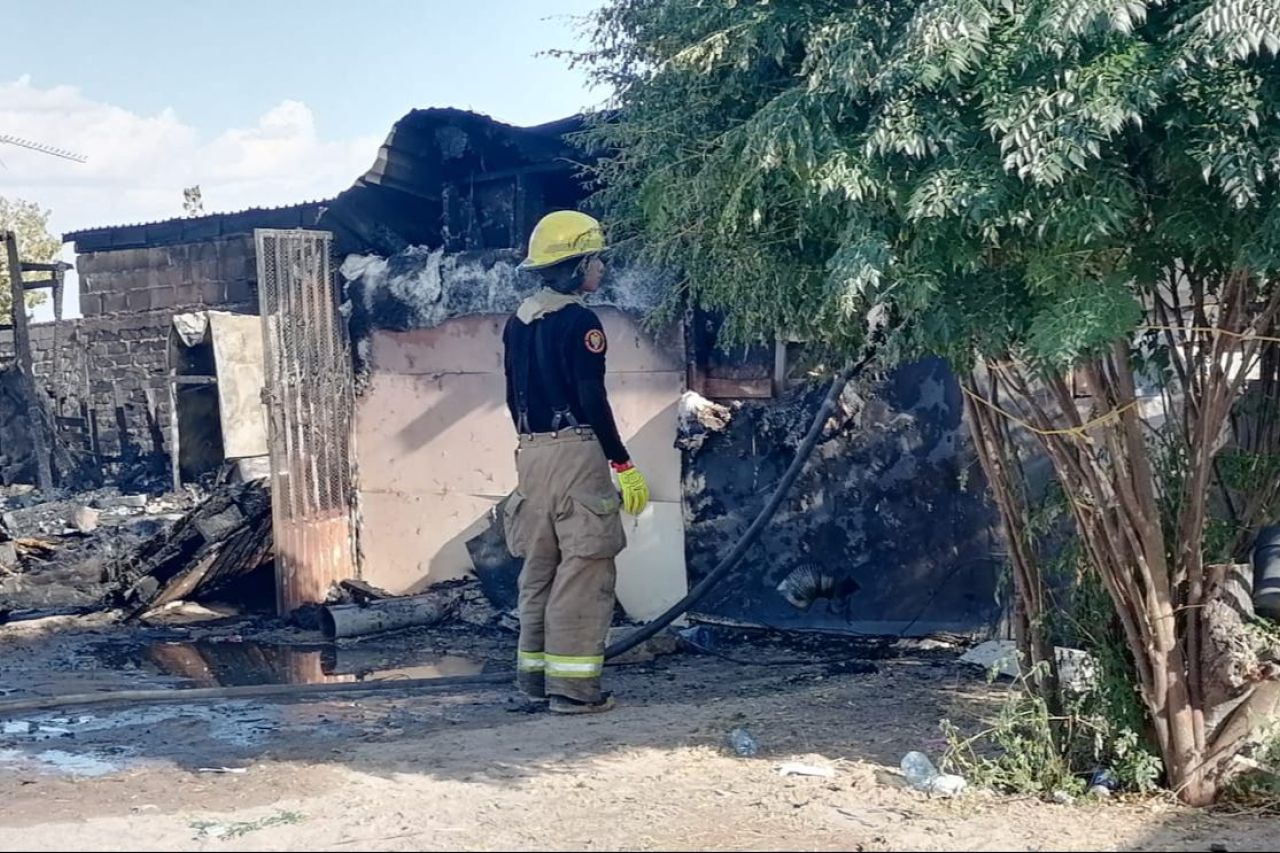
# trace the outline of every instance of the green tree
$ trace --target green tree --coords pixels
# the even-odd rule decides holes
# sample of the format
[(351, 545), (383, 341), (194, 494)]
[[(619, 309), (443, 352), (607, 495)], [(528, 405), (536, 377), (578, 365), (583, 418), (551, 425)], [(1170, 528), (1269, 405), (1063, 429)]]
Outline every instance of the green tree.
[[(48, 232), (47, 223), (50, 212), (32, 202), (0, 196), (0, 231), (11, 231), (17, 234), (21, 260), (31, 262), (53, 262), (61, 249), (61, 240)], [(10, 322), (12, 300), (7, 258), (7, 253), (0, 251), (0, 322)], [(27, 306), (32, 307), (43, 302), (47, 295), (42, 291), (33, 291), (26, 295)], [(25, 278), (48, 278), (48, 273), (26, 273)]]
[[(1012, 415), (1034, 432), (1054, 466), (1090, 565), (1107, 588), (1136, 666), (1138, 684), (1172, 787), (1190, 803), (1212, 800), (1255, 715), (1275, 710), (1275, 670), (1246, 655), (1224, 681), (1214, 618), (1212, 565), (1232, 551), (1208, 544), (1215, 466), (1248, 371), (1228, 366), (1258, 364), (1280, 308), (1280, 205), (1280, 5), (1264, 0), (610, 0), (594, 19), (595, 49), (574, 57), (617, 93), (615, 105), (589, 136), (604, 154), (598, 170), (615, 227), (652, 258), (684, 272), (667, 308), (693, 301), (728, 313), (728, 333), (741, 340), (768, 339), (783, 330), (849, 353), (860, 344), (871, 311), (894, 317), (890, 357), (946, 356), (966, 380), (975, 435), (997, 498), (1009, 499), (1017, 484), (1000, 483)], [(1034, 556), (1013, 555), (1032, 657), (1046, 655)], [(1156, 441), (1138, 408), (1138, 387), (1150, 381), (1162, 389), (1168, 424)], [(1014, 500), (1000, 506), (1015, 553), (1025, 541)]]

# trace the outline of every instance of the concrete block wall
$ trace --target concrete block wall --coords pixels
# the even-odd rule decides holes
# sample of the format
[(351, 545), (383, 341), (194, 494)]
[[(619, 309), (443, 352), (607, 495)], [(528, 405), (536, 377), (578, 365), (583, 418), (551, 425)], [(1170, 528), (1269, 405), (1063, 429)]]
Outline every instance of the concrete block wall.
[[(251, 234), (202, 242), (150, 248), (103, 251), (79, 255), (76, 262), (80, 280), (82, 318), (31, 326), (33, 366), (39, 384), (49, 392), (56, 415), (79, 417), (81, 403), (87, 403), (96, 415), (101, 451), (108, 456), (167, 453), (170, 417), (167, 386), (167, 341), (174, 314), (212, 308), (240, 313), (257, 313), (256, 263)], [(13, 354), (12, 332), (4, 332), (0, 339), (0, 366), (11, 362)], [(123, 409), (123, 430), (117, 422), (116, 407)], [(153, 413), (159, 432), (153, 429)]]
[(149, 248), (123, 249), (82, 254), (76, 259), (81, 285), (81, 312), (86, 317), (161, 311), (173, 313), (199, 306), (211, 306), (257, 312), (256, 261), (251, 234), (199, 242)]

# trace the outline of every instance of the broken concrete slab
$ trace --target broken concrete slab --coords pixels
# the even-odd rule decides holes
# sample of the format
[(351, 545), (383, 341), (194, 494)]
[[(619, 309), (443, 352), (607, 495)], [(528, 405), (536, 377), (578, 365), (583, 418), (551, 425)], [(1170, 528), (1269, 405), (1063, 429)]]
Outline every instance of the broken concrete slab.
[[(1012, 640), (990, 640), (973, 647), (960, 656), (959, 661), (1011, 679), (1019, 677), (1021, 670), (1019, 663), (1016, 642)], [(1097, 676), (1096, 664), (1091, 656), (1083, 650), (1061, 647), (1055, 647), (1055, 655), (1062, 684), (1074, 690), (1085, 690), (1092, 686)]]

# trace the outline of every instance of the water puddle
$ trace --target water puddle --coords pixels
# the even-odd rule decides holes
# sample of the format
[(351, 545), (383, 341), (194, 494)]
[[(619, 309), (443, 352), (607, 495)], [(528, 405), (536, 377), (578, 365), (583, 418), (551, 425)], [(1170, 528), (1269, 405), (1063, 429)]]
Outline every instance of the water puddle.
[(308, 684), (355, 682), (368, 680), (433, 678), (477, 674), (485, 669), (484, 661), (462, 655), (408, 647), (403, 644), (365, 642), (353, 645), (322, 644), (304, 645), (223, 638), (195, 641), (155, 641), (144, 644), (101, 644), (89, 655), (105, 668), (126, 671), (141, 670), (167, 680), (177, 680), (179, 688), (201, 688), (272, 684)]
[[(431, 651), (367, 645), (305, 647), (256, 643), (187, 643), (151, 647), (151, 656), (171, 675), (184, 675), (223, 685), (236, 684), (283, 683), (300, 684), (350, 682), (387, 679), (426, 678), (476, 674), (484, 670), (484, 663), (461, 655), (441, 654)], [(194, 663), (197, 656), (204, 667)]]
[(122, 765), (92, 754), (73, 753), (62, 750), (51, 749), (32, 754), (15, 749), (0, 749), (0, 765), (24, 767), (41, 772), (82, 777), (97, 777), (110, 775), (123, 769)]
[[(0, 720), (0, 774), (19, 772), (76, 777), (106, 776), (155, 761), (167, 761), (194, 768), (252, 757), (270, 743), (319, 739), (337, 742), (386, 730), (386, 712), (351, 701), (292, 703), (269, 703), (229, 698), (221, 701), (111, 707), (50, 714), (35, 712)], [(485, 670), (485, 661), (400, 637), (338, 645), (334, 643), (306, 645), (248, 640), (234, 635), (192, 641), (167, 635), (81, 644), (52, 663), (22, 672), (15, 696), (128, 689), (183, 689), (275, 684), (351, 683), (363, 681), (425, 679), (476, 674)]]
[[(157, 760), (191, 763), (193, 756), (215, 756), (223, 761), (258, 750), (275, 734), (296, 730), (323, 733), (327, 725), (314, 714), (299, 714), (281, 706), (261, 706), (243, 700), (216, 704), (160, 705), (115, 708), (69, 718), (39, 715), (5, 721), (0, 760), (6, 774), (11, 771), (79, 777), (107, 776)], [(169, 732), (170, 736), (158, 735), (161, 730)]]

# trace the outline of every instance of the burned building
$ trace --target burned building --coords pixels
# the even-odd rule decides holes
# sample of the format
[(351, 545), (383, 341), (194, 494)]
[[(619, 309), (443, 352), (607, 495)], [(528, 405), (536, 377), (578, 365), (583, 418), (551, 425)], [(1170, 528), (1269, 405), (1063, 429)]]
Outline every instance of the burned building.
[[(515, 485), (511, 428), (504, 406), (500, 333), (504, 321), (532, 285), (516, 269), (526, 235), (544, 212), (581, 206), (587, 196), (572, 138), (580, 119), (521, 129), (456, 110), (417, 110), (397, 122), (369, 172), (332, 200), (293, 207), (75, 232), (85, 318), (36, 327), (38, 375), (63, 423), (84, 420), (92, 449), (122, 473), (133, 460), (166, 460), (173, 449), (172, 363), (167, 342), (177, 314), (210, 310), (260, 315), (272, 434), (301, 436), (292, 446), (272, 444), (278, 569), (299, 578), (319, 555), (348, 555), (281, 598), (286, 605), (314, 598), (345, 572), (400, 594), (471, 573), (505, 497)], [(802, 478), (761, 540), (728, 580), (699, 605), (701, 615), (733, 622), (876, 633), (983, 630), (998, 618), (995, 521), (968, 440), (958, 386), (942, 362), (927, 362), (851, 389)], [(654, 331), (641, 322), (662, 290), (664, 273), (634, 263), (614, 265), (595, 304), (611, 337), (609, 388), (624, 438), (651, 481), (654, 508), (628, 524), (631, 546), (619, 561), (619, 601), (633, 618), (648, 619), (684, 594), (743, 533), (790, 459), (823, 393), (789, 368), (802, 343), (727, 351), (716, 343), (717, 318), (694, 312), (687, 322)], [(337, 284), (309, 290), (295, 269), (297, 258), (311, 258), (311, 277)]]
[[(80, 289), (81, 318), (30, 325), (34, 375), (47, 396), (62, 437), (108, 479), (165, 475), (172, 414), (169, 396), (167, 348), (174, 315), (192, 311), (216, 310), (253, 315), (258, 311), (253, 233), (256, 228), (313, 228), (320, 206), (314, 203), (276, 209), (252, 209), (236, 213), (83, 230), (63, 235), (75, 247)], [(33, 471), (24, 413), (14, 395), (0, 396), (0, 452), (9, 464), (0, 473), (5, 482), (30, 481)], [(13, 338), (8, 332), (0, 340), (0, 361), (13, 359)]]

